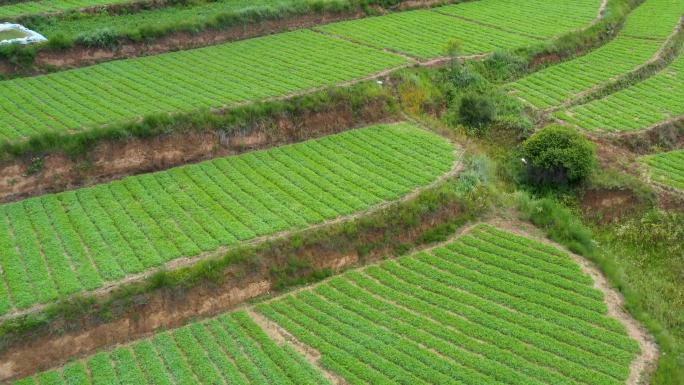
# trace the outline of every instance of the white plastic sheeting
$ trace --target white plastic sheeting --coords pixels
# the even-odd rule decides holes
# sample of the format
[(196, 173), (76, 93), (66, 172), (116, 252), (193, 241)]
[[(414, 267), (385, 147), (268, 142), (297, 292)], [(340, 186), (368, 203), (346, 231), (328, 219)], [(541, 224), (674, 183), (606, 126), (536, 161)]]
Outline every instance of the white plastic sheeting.
[(5, 23), (0, 23), (0, 32), (12, 30), (20, 31), (26, 34), (26, 37), (4, 40), (0, 40), (0, 45), (11, 44), (24, 44), (24, 45), (43, 42), (48, 40), (42, 35), (19, 24)]

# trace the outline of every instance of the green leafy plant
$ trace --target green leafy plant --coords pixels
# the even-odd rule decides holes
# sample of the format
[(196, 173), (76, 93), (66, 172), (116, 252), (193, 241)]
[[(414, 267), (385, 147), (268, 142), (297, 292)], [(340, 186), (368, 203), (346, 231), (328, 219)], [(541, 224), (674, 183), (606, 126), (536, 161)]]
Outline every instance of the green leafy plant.
[(583, 180), (589, 176), (596, 164), (595, 145), (574, 129), (566, 126), (552, 125), (544, 128), (527, 139), (523, 144), (523, 162), (527, 164), (527, 175), (529, 182), (537, 186), (561, 186), (576, 183)]

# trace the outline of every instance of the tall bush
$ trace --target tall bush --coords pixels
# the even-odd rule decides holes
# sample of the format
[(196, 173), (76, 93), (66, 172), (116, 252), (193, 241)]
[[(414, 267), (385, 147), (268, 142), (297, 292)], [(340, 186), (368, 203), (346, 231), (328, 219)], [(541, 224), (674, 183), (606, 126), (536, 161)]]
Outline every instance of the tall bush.
[(555, 186), (572, 184), (582, 181), (590, 175), (596, 164), (595, 145), (572, 127), (553, 125), (544, 128), (533, 135), (523, 143), (523, 161), (527, 166), (527, 177), (532, 184), (540, 186)]

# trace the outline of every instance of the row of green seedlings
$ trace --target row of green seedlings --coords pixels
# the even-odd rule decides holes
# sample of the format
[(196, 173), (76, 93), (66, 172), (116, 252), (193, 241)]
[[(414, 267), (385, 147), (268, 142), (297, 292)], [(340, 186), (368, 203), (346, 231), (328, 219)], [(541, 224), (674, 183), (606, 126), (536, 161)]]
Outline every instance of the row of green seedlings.
[[(607, 317), (601, 294), (592, 288), (590, 280), (567, 255), (554, 251), (549, 254), (546, 246), (484, 226), (473, 234), (444, 248), (382, 264), (336, 278), (315, 289), (257, 306), (257, 310), (292, 333), (301, 341), (322, 352), (322, 364), (341, 375), (352, 384), (408, 382), (423, 384), (441, 383), (594, 384), (622, 384), (629, 375), (629, 365), (639, 349), (637, 344), (628, 338), (622, 325)], [(533, 261), (544, 261), (544, 267), (554, 272), (539, 269)], [(510, 261), (511, 249), (517, 250), (515, 263)], [(516, 274), (506, 269), (516, 263)], [(564, 287), (555, 287), (557, 282), (564, 282)]]

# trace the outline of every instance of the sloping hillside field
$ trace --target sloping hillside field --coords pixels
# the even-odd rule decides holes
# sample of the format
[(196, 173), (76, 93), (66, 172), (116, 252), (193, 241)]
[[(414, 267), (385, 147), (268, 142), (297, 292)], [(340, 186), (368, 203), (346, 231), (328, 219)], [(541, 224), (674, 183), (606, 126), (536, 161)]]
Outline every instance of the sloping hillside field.
[(556, 113), (557, 117), (585, 129), (591, 130), (626, 131), (644, 129), (667, 120), (675, 118), (684, 114), (684, 63), (684, 56), (680, 55), (672, 64), (662, 71), (646, 80), (603, 98)]
[[(516, 95), (537, 107), (544, 108), (555, 106), (580, 93), (620, 75), (630, 71), (645, 63), (654, 56), (677, 25), (684, 10), (684, 3), (677, 0), (647, 0), (630, 14), (618, 37), (601, 47), (582, 56), (541, 70), (512, 83), (509, 87)], [(652, 21), (658, 19), (658, 24)]]
[[(587, 0), (568, 2), (557, 0), (548, 1), (542, 0), (527, 1), (523, 8), (514, 1), (480, 0), (456, 5), (435, 8), (429, 11), (404, 12), (392, 15), (331, 24), (320, 28), (323, 31), (376, 47), (389, 49), (411, 55), (423, 59), (427, 59), (445, 55), (448, 44), (453, 41), (458, 41), (460, 50), (467, 55), (486, 53), (499, 49), (512, 49), (539, 42), (556, 34), (580, 28), (588, 24), (596, 17), (600, 2), (595, 0)], [(560, 22), (555, 21), (560, 13), (573, 15)], [(508, 21), (502, 22), (502, 18)]]
[[(201, 108), (216, 108), (273, 97), (282, 97), (295, 93), (360, 79), (408, 64), (412, 61), (389, 50), (412, 55), (421, 60), (445, 56), (450, 41), (459, 40), (464, 54), (482, 54), (498, 49), (514, 49), (543, 41), (539, 36), (550, 37), (549, 35), (590, 23), (597, 13), (599, 2), (595, 0), (573, 1), (571, 22), (549, 27), (549, 16), (558, 14), (556, 8), (561, 2), (556, 0), (549, 2), (533, 0), (534, 11), (526, 22), (527, 28), (507, 30), (485, 25), (493, 13), (508, 12), (512, 5), (507, 2), (482, 1), (483, 5), (459, 4), (472, 19), (463, 19), (458, 9), (449, 7), (394, 13), (389, 15), (327, 25), (315, 31), (303, 30), (203, 48), (106, 63), (89, 67), (29, 78), (0, 81), (0, 141), (12, 142), (49, 133), (70, 133), (108, 124), (129, 121), (148, 114), (192, 111)], [(490, 13), (476, 11), (484, 6), (491, 8)], [(534, 34), (535, 26), (539, 26), (539, 33)]]
[(154, 384), (159, 385), (188, 384), (215, 385), (270, 384), (315, 385), (331, 384), (328, 380), (289, 345), (278, 346), (242, 311), (200, 323), (196, 323), (168, 333), (160, 333), (152, 338), (107, 352), (99, 353), (82, 361), (76, 361), (58, 370), (50, 371), (13, 383), (17, 385), (72, 385)]
[(675, 151), (646, 156), (641, 158), (641, 161), (648, 167), (649, 173), (653, 181), (679, 189), (684, 190), (684, 150)]
[(262, 236), (299, 228), (358, 212), (387, 201), (396, 199), (416, 188), (427, 185), (452, 169), (455, 161), (455, 149), (441, 137), (407, 124), (397, 124), (361, 129), (302, 143), (128, 178), (110, 183), (54, 195), (47, 195), (0, 206), (0, 264), (3, 272), (0, 284), (0, 312), (5, 313), (15, 308), (25, 308), (38, 303), (46, 303), (67, 295), (97, 288), (108, 282), (114, 282), (180, 257), (189, 257)]
[[(255, 306), (259, 316), (249, 309), (159, 334), (145, 340), (95, 355), (14, 383), (14, 385), (61, 384), (288, 384), (328, 384), (331, 377), (340, 377), (349, 384), (521, 384), (623, 384), (629, 373), (629, 366), (639, 349), (618, 321), (607, 316), (602, 292), (592, 288), (592, 281), (567, 254), (553, 247), (485, 225), (479, 225), (467, 235), (435, 249), (343, 274), (317, 286)], [(311, 366), (289, 343), (280, 344), (283, 329), (295, 337), (298, 343), (320, 352), (320, 367)]]
[(112, 62), (91, 67), (31, 78), (25, 78), (0, 82), (0, 135), (7, 140), (48, 132), (76, 130), (83, 127), (130, 120), (136, 117), (152, 113), (188, 111), (204, 107), (219, 107), (233, 103), (278, 96), (364, 77), (406, 63), (400, 57), (308, 31), (297, 31), (239, 42), (130, 60)]
[(74, 10), (82, 8), (113, 4), (133, 2), (130, 0), (39, 0), (35, 1), (21, 1), (0, 6), (0, 19), (10, 18), (28, 14), (38, 14)]

